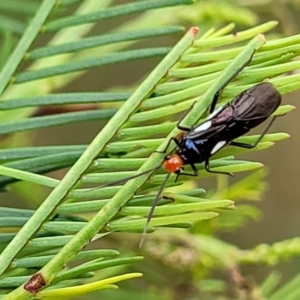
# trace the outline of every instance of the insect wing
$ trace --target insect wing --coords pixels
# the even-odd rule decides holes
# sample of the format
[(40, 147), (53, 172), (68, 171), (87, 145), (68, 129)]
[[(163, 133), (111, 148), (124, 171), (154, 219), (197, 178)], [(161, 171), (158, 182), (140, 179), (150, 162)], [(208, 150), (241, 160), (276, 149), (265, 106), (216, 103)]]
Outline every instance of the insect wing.
[(273, 85), (267, 81), (256, 85), (249, 89), (243, 92), (226, 105), (221, 107), (210, 115), (206, 121), (194, 128), (185, 135), (185, 140), (190, 139), (194, 141), (194, 143), (204, 145), (208, 140), (212, 146), (216, 142), (222, 142), (224, 145), (237, 137), (244, 134), (264, 121), (277, 109), (281, 102), (281, 95)]
[(268, 82), (264, 82), (257, 85), (245, 91), (238, 96), (230, 103), (233, 108), (233, 117), (235, 121), (253, 121), (257, 121), (262, 122), (270, 116), (277, 108), (281, 102), (281, 94), (277, 90), (272, 84)]
[(215, 124), (214, 125), (213, 120), (208, 120), (198, 126), (194, 128), (187, 134), (186, 134), (185, 138), (190, 139), (194, 139), (205, 140), (211, 138), (217, 134), (221, 131), (226, 127), (226, 124)]

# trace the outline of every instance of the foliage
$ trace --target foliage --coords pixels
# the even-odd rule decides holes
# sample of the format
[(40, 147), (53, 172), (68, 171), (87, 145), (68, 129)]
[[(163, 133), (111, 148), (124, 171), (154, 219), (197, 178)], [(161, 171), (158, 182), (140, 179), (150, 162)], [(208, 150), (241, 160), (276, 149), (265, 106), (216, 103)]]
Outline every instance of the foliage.
[[(207, 193), (188, 178), (182, 177), (182, 182), (175, 184), (172, 176), (150, 223), (150, 232), (157, 227), (169, 227), (148, 240), (142, 251), (146, 259), (137, 273), (131, 269), (144, 258), (136, 253), (137, 238), (132, 238), (133, 248), (120, 246), (121, 239), (130, 241), (131, 233), (142, 232), (156, 191), (166, 176), (160, 169), (149, 179), (150, 173), (131, 180), (122, 186), (98, 187), (104, 184), (152, 168), (161, 162), (163, 154), (153, 152), (163, 150), (171, 136), (178, 134), (175, 128), (178, 115), (197, 102), (184, 119), (185, 125), (191, 126), (204, 119), (213, 96), (234, 74), (239, 73), (222, 92), (220, 102), (224, 104), (246, 88), (264, 80), (269, 80), (284, 94), (300, 88), (299, 74), (290, 74), (298, 68), (299, 35), (266, 41), (261, 34), (273, 29), (277, 22), (268, 22), (232, 35), (233, 23), (218, 30), (210, 29), (197, 35), (197, 27), (186, 30), (178, 24), (178, 15), (185, 24), (190, 19), (188, 11), (201, 14), (201, 5), (188, 0), (136, 1), (118, 5), (109, 1), (45, 0), (41, 2), (28, 0), (26, 5), (20, 5), (14, 0), (14, 5), (1, 4), (0, 9), (32, 17), (27, 26), (16, 18), (0, 24), (4, 31), (1, 57), (0, 90), (2, 95), (0, 104), (1, 134), (6, 136), (1, 142), (0, 159), (0, 182), (3, 193), (1, 197), (6, 200), (9, 188), (25, 197), (37, 197), (30, 191), (42, 191), (46, 188), (52, 190), (36, 211), (6, 207), (0, 209), (1, 234), (0, 283), (3, 299), (66, 299), (105, 289), (116, 289), (116, 283), (141, 276), (140, 270), (150, 263), (156, 262), (174, 270), (173, 278), (188, 275), (185, 283), (208, 299), (218, 295), (226, 296), (229, 288), (224, 282), (210, 278), (212, 270), (225, 270), (230, 273), (237, 295), (260, 295), (273, 299), (283, 293), (288, 293), (296, 299), (300, 292), (295, 288), (298, 277), (284, 287), (274, 292), (279, 277), (272, 274), (261, 287), (249, 284), (237, 268), (242, 264), (275, 263), (298, 255), (298, 238), (269, 246), (261, 245), (245, 251), (216, 237), (220, 231), (236, 229), (244, 225), (247, 220), (259, 218), (261, 212), (253, 205), (239, 204), (240, 199), (259, 200), (265, 189), (265, 172), (258, 170), (232, 185), (218, 179), (222, 187)], [(97, 92), (59, 92), (90, 69), (129, 61), (154, 57), (164, 57), (148, 76), (134, 87)], [(34, 146), (32, 133), (39, 129), (101, 119), (107, 123), (89, 145), (60, 145)], [(212, 157), (211, 168), (234, 173), (259, 169), (262, 163), (234, 159), (233, 155), (250, 152), (250, 150), (228, 147)], [(161, 36), (166, 37), (172, 35), (184, 35), (174, 47), (140, 47), (139, 41)], [(105, 241), (112, 232), (120, 232), (116, 236), (118, 249), (83, 249), (93, 240)], [(285, 133), (268, 133), (253, 151), (263, 150), (288, 137)], [(98, 22), (115, 17), (124, 22), (95, 35), (94, 28)], [(60, 180), (44, 174), (67, 167), (71, 167)], [(281, 105), (274, 115), (286, 114), (294, 108), (290, 105)], [(242, 24), (254, 24), (254, 14), (249, 11), (248, 18), (242, 18)], [(199, 178), (211, 177), (200, 163)], [(257, 135), (238, 138), (243, 142), (254, 142)], [(217, 17), (226, 23), (226, 9)], [(137, 290), (131, 286), (124, 289), (123, 300), (127, 291)], [(140, 14), (127, 20), (120, 19), (135, 13)], [(166, 284), (172, 286), (173, 282), (167, 277)], [(153, 271), (163, 274), (160, 266)], [(214, 5), (205, 4), (211, 11)], [(173, 299), (183, 297), (175, 293)], [(232, 200), (237, 201), (237, 211)], [(12, 37), (18, 37), (17, 44)], [(55, 113), (58, 106), (61, 113)]]

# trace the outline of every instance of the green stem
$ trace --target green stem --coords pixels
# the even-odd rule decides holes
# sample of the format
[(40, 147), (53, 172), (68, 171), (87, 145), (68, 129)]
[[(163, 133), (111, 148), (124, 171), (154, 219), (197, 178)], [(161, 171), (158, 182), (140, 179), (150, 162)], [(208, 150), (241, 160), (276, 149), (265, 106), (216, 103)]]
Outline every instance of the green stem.
[(0, 74), (0, 95), (1, 95), (11, 79), (12, 76), (17, 68), (20, 64), (30, 46), (40, 31), (42, 26), (52, 10), (56, 3), (56, 0), (44, 0), (35, 15), (35, 16), (26, 30), (20, 41), (12, 54), (2, 70)]
[[(103, 129), (95, 138), (90, 145), (66, 175), (38, 209), (33, 216), (18, 233), (13, 240), (1, 254), (0, 259), (3, 262), (0, 267), (0, 273), (4, 272), (16, 255), (24, 246), (32, 235), (39, 229), (42, 224), (51, 214), (57, 206), (65, 197), (94, 159), (117, 132), (122, 125), (138, 107), (143, 99), (150, 94), (157, 83), (178, 60), (182, 54), (193, 42), (198, 29), (194, 27), (189, 31), (131, 96), (124, 104), (120, 110), (114, 115)], [(46, 285), (50, 283), (56, 275), (77, 252), (87, 244), (90, 240), (119, 210), (131, 197), (136, 189), (134, 189), (124, 194), (124, 198), (118, 193), (116, 199), (110, 203), (108, 207), (103, 208), (68, 244), (61, 249), (60, 253), (53, 258), (41, 271), (39, 277)], [(6, 299), (32, 299), (32, 292), (39, 290), (42, 286), (36, 286), (29, 292), (22, 286), (3, 298)], [(147, 179), (143, 176), (144, 181)]]

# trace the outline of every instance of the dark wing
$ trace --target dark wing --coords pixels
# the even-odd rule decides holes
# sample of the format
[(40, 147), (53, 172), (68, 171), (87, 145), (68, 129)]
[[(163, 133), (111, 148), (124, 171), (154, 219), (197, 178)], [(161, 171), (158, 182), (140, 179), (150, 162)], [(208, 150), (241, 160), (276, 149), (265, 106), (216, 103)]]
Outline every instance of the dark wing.
[[(277, 108), (281, 102), (281, 95), (272, 84), (268, 82), (264, 82), (256, 85), (249, 89), (244, 91), (229, 103), (211, 114), (205, 122), (192, 129), (185, 137), (192, 139), (197, 139), (201, 140), (210, 139), (214, 136), (220, 137), (220, 134), (223, 130), (224, 132), (232, 131), (235, 125), (240, 124), (240, 130), (234, 129), (238, 136), (242, 135), (268, 118)], [(232, 135), (227, 135), (228, 137)]]
[(261, 120), (261, 122), (270, 116), (277, 108), (281, 102), (281, 94), (277, 90), (271, 83), (267, 82), (262, 83), (258, 84), (247, 90), (242, 93), (238, 96), (230, 103), (233, 108), (233, 118), (237, 121), (250, 121)]
[(206, 121), (192, 129), (186, 136), (186, 138), (196, 139), (195, 138), (201, 139), (205, 139), (210, 138), (217, 134), (226, 128), (226, 127), (228, 123), (232, 118), (233, 111), (233, 107), (229, 104), (225, 104), (227, 105), (221, 107), (217, 110), (216, 110), (211, 114), (208, 117)]
[[(185, 138), (194, 139), (205, 140), (211, 138), (219, 133), (226, 128), (226, 124), (215, 124), (211, 121), (206, 121), (193, 129), (185, 135)], [(204, 126), (207, 124), (209, 126)]]

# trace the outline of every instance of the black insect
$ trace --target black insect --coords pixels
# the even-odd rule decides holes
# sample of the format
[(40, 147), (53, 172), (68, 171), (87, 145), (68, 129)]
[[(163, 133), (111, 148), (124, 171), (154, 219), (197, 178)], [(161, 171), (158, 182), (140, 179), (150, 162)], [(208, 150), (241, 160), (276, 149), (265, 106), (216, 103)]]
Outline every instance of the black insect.
[[(244, 91), (227, 104), (215, 110), (218, 98), (224, 88), (250, 61), (235, 72), (219, 89), (214, 96), (210, 109), (208, 118), (201, 124), (193, 128), (189, 128), (179, 125), (185, 116), (177, 123), (177, 128), (184, 133), (171, 139), (163, 153), (166, 153), (171, 142), (174, 141), (177, 147), (174, 153), (165, 157), (162, 163), (153, 168), (126, 178), (108, 183), (100, 187), (115, 185), (129, 180), (163, 167), (168, 173), (157, 194), (147, 218), (147, 222), (144, 231), (140, 245), (141, 245), (149, 223), (154, 212), (155, 207), (171, 173), (177, 174), (176, 181), (180, 175), (197, 176), (198, 172), (197, 168), (195, 164), (204, 162), (206, 171), (213, 173), (218, 173), (232, 175), (231, 173), (212, 170), (209, 167), (209, 158), (221, 149), (228, 144), (234, 146), (251, 149), (255, 147), (261, 140), (270, 128), (277, 116), (274, 116), (257, 140), (252, 144), (241, 143), (234, 140), (260, 124), (264, 121), (277, 109), (281, 102), (281, 95), (272, 83), (266, 82), (260, 83)], [(192, 173), (188, 173), (184, 172), (184, 165), (190, 165), (192, 169)]]
[[(244, 91), (227, 104), (214, 111), (221, 89), (215, 95), (210, 110), (210, 114), (204, 122), (193, 128), (188, 128), (180, 125), (181, 121), (185, 116), (177, 123), (177, 128), (185, 133), (177, 137), (171, 138), (163, 154), (167, 151), (171, 142), (174, 141), (177, 146), (177, 150), (171, 155), (166, 156), (161, 164), (153, 168), (126, 178), (108, 183), (100, 187), (115, 185), (129, 180), (145, 174), (162, 167), (169, 173), (173, 173), (177, 174), (177, 179), (179, 175), (198, 176), (198, 171), (195, 164), (204, 162), (206, 171), (213, 173), (232, 175), (231, 173), (212, 170), (209, 167), (209, 158), (221, 149), (228, 144), (239, 147), (251, 149), (255, 147), (261, 140), (270, 128), (277, 116), (273, 117), (265, 129), (256, 141), (252, 144), (241, 143), (234, 140), (260, 124), (264, 121), (277, 109), (281, 102), (281, 95), (274, 86), (274, 85), (268, 82), (262, 82)], [(183, 165), (190, 165), (192, 169), (193, 173), (186, 173), (183, 169)]]
[[(221, 149), (228, 144), (239, 147), (248, 148), (254, 148), (264, 136), (271, 126), (277, 116), (274, 116), (266, 128), (257, 140), (252, 144), (239, 143), (234, 140), (260, 124), (264, 121), (277, 109), (281, 102), (281, 95), (271, 83), (267, 82), (263, 82), (254, 86), (243, 92), (227, 104), (214, 111), (219, 94), (216, 94), (212, 103), (210, 110), (210, 114), (206, 121), (194, 128), (187, 128), (180, 125), (180, 121), (177, 125), (178, 129), (187, 132), (180, 139), (176, 138), (171, 138), (177, 144), (177, 149), (173, 155), (164, 157), (163, 167), (169, 172), (177, 174), (177, 178), (180, 175), (198, 176), (198, 171), (195, 165), (197, 163), (205, 162), (205, 170), (214, 173), (232, 174), (225, 172), (214, 171), (209, 168), (209, 158)], [(192, 169), (193, 173), (184, 173), (182, 167), (185, 165), (190, 165)]]

